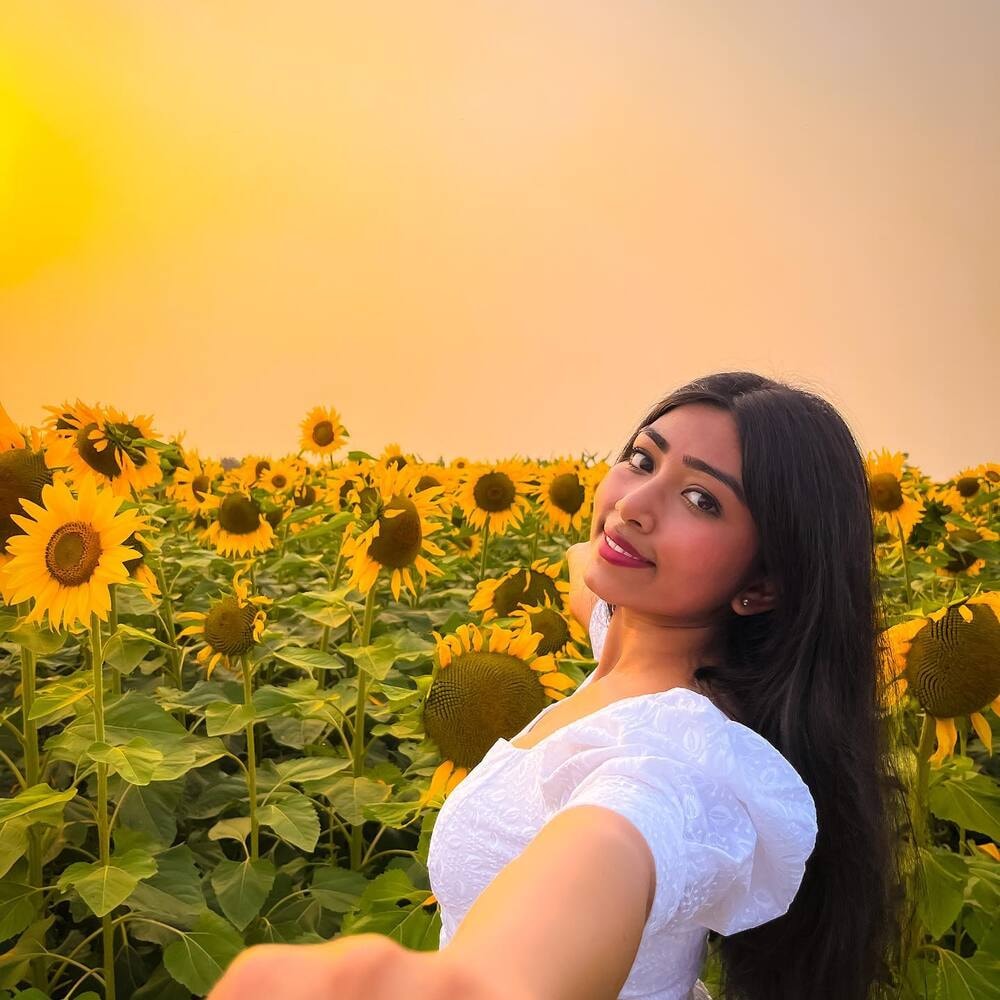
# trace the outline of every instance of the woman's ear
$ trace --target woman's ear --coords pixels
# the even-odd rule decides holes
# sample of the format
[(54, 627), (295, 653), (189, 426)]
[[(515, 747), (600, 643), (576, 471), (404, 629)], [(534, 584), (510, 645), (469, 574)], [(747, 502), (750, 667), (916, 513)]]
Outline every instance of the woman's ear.
[(776, 605), (776, 591), (769, 577), (764, 577), (752, 584), (741, 589), (734, 597), (731, 602), (731, 606), (736, 613), (744, 616), (772, 610)]

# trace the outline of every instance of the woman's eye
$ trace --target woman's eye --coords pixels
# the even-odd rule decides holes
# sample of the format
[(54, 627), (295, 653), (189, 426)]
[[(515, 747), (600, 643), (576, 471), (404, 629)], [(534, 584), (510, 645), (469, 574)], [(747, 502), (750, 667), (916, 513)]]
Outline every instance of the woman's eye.
[[(708, 500), (708, 506), (702, 506), (702, 501), (692, 502), (685, 497), (685, 502), (692, 508), (701, 513), (717, 516), (722, 512), (716, 500), (710, 494), (699, 488), (692, 487), (682, 491), (682, 495), (693, 492)], [(633, 447), (625, 461), (636, 471), (651, 472), (653, 468), (647, 468), (634, 464), (631, 460), (637, 455), (641, 456), (653, 465), (653, 459), (643, 450)]]
[[(633, 447), (630, 452), (626, 460), (634, 468), (641, 468), (641, 467), (633, 465), (632, 458), (636, 455), (640, 455), (644, 457), (652, 463), (652, 459), (645, 452), (640, 449)], [(642, 471), (651, 471), (651, 469), (645, 469)]]
[(711, 514), (719, 514), (718, 504), (711, 495), (698, 488), (690, 488), (683, 491), (683, 494), (691, 493), (695, 493), (707, 499), (711, 505), (708, 507), (701, 506), (700, 502), (693, 503), (687, 500), (690, 506), (704, 513)]

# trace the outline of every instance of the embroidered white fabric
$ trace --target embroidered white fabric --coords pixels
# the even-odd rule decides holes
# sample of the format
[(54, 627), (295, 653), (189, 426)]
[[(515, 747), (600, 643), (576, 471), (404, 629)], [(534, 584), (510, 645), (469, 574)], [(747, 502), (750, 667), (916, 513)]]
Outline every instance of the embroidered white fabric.
[[(707, 929), (730, 935), (785, 914), (798, 889), (817, 834), (815, 805), (808, 788), (791, 765), (764, 737), (727, 717), (709, 698), (683, 687), (618, 700), (568, 724), (525, 750), (511, 745), (558, 702), (548, 706), (512, 740), (500, 738), (441, 805), (432, 834), (427, 857), (431, 887), (443, 918), (439, 946), (444, 947), (481, 892), (556, 814), (580, 804), (599, 804), (626, 817), (644, 835), (655, 861), (656, 883), (654, 898), (633, 965), (618, 1000), (712, 1000), (697, 978), (707, 953)], [(598, 600), (591, 619), (591, 640), (595, 658), (599, 659), (609, 621), (607, 604)]]

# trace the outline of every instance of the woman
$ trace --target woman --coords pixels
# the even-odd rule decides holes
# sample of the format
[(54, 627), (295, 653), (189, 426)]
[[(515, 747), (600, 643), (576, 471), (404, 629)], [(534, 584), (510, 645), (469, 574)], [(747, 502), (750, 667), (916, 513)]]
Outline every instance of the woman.
[(827, 402), (810, 393), (751, 373), (706, 376), (673, 392), (647, 413), (595, 493), (590, 541), (570, 549), (572, 613), (591, 624), (599, 666), (572, 696), (550, 705), (512, 740), (500, 739), (446, 800), (436, 819), (427, 863), (442, 915), (441, 951), (421, 955), (369, 940), (368, 964), (340, 959), (338, 984), (355, 975), (359, 985), (330, 997), (389, 997), (371, 978), (375, 971), (430, 999), (462, 982), (458, 996), (681, 1000), (706, 995), (697, 980), (711, 933), (721, 935), (722, 997), (744, 1000), (864, 1000), (884, 993), (901, 938), (898, 827), (907, 814), (879, 709), (881, 611), (864, 461), (845, 422)]

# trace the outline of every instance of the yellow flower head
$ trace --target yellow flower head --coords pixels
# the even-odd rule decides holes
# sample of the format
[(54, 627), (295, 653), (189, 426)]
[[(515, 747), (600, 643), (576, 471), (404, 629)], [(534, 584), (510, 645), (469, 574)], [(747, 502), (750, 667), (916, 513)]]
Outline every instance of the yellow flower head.
[(332, 454), (341, 448), (350, 435), (342, 424), (339, 413), (333, 408), (317, 406), (310, 411), (300, 426), (302, 431), (300, 445), (302, 450), (323, 456)]

